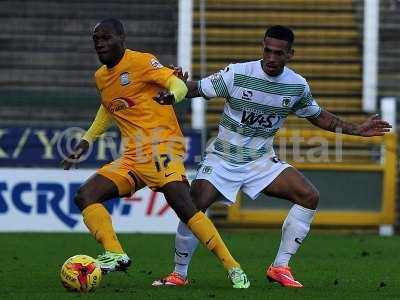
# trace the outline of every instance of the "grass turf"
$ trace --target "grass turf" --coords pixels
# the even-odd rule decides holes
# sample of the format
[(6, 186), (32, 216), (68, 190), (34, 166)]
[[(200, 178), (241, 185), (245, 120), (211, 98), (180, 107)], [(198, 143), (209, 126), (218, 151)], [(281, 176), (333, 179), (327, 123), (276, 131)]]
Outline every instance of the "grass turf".
[(87, 254), (95, 257), (101, 249), (89, 234), (0, 234), (0, 255), (1, 259), (0, 280), (0, 299), (172, 299), (176, 300), (185, 299), (303, 299), (400, 299), (400, 274), (398, 252), (400, 248), (400, 237), (385, 238), (364, 234), (332, 234), (312, 232), (305, 243), (291, 263), (296, 278), (304, 284), (305, 288), (297, 290), (284, 288), (266, 281), (264, 275), (265, 268), (274, 258), (280, 239), (280, 231), (258, 231), (256, 232), (223, 232), (223, 236), (235, 257), (240, 261), (251, 282), (251, 287), (247, 290), (233, 290), (221, 265), (203, 247), (199, 247), (194, 257), (190, 273), (191, 285), (184, 288), (152, 288), (151, 282), (171, 271), (173, 266), (173, 247), (174, 237), (170, 235), (121, 234), (120, 239), (126, 250), (133, 259), (133, 265), (127, 274), (121, 273), (114, 273), (104, 277), (99, 288), (94, 293), (82, 295), (65, 291), (59, 281), (59, 269), (66, 258), (75, 254)]

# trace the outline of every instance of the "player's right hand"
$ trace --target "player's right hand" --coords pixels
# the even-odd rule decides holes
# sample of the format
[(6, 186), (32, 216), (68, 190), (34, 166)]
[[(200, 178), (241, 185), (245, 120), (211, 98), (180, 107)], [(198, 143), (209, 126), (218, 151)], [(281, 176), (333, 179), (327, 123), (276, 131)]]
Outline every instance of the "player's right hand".
[(175, 103), (175, 99), (174, 95), (173, 95), (168, 91), (160, 91), (157, 96), (153, 97), (153, 99), (161, 105), (172, 105)]
[(89, 149), (89, 142), (85, 140), (82, 139), (72, 152), (66, 159), (62, 160), (61, 165), (64, 169), (64, 170), (68, 170), (69, 169), (78, 162), (79, 162), (79, 158)]
[(381, 119), (379, 115), (375, 114), (369, 118), (361, 124), (357, 126), (357, 131), (360, 136), (369, 137), (378, 136), (382, 136), (386, 133), (389, 132), (392, 127), (392, 125), (388, 123), (388, 122)]
[(168, 65), (168, 69), (169, 68), (173, 70), (174, 70), (174, 75), (186, 83), (188, 79), (188, 72), (183, 72), (182, 68), (181, 67), (177, 67), (171, 64), (172, 65)]

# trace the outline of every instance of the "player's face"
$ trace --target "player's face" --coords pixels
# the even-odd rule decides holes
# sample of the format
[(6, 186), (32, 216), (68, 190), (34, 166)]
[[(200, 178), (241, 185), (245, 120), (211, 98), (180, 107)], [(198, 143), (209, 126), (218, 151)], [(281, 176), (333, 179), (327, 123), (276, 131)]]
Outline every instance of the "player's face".
[(94, 28), (93, 36), (94, 46), (100, 62), (110, 67), (114, 66), (119, 62), (122, 57), (125, 50), (124, 43), (124, 36), (118, 35), (110, 24), (99, 24)]
[(288, 42), (284, 40), (281, 40), (269, 37), (265, 37), (263, 44), (263, 70), (270, 76), (277, 76), (281, 74), (285, 65), (292, 57), (294, 53), (293, 49), (288, 47)]

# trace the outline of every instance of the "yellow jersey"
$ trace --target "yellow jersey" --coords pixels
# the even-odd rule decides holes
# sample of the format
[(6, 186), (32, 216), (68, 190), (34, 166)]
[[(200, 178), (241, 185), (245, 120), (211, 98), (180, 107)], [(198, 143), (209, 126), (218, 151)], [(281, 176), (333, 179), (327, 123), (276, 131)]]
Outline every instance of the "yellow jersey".
[(183, 137), (172, 106), (168, 105), (161, 105), (152, 99), (156, 95), (165, 88), (167, 80), (173, 75), (173, 70), (162, 66), (152, 54), (139, 52), (126, 49), (123, 57), (119, 63), (112, 68), (108, 68), (104, 65), (97, 70), (95, 74), (96, 85), (100, 93), (102, 104), (120, 129), (125, 148), (124, 156), (137, 160), (165, 153), (182, 156), (185, 150)]

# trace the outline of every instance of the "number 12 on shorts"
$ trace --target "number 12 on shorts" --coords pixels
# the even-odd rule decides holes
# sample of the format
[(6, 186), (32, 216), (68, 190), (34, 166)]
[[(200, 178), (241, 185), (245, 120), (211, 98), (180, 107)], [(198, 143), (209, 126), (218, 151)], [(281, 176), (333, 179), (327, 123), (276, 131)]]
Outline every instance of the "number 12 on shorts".
[(167, 169), (169, 164), (171, 161), (171, 159), (169, 155), (167, 154), (160, 154), (159, 157), (155, 156), (154, 159), (155, 166), (158, 172), (160, 172), (162, 171), (160, 170)]

